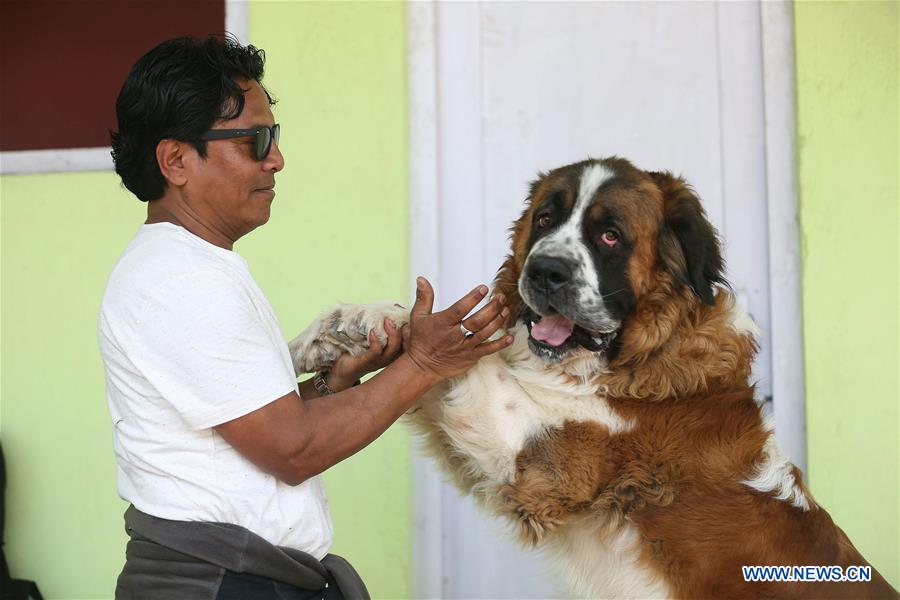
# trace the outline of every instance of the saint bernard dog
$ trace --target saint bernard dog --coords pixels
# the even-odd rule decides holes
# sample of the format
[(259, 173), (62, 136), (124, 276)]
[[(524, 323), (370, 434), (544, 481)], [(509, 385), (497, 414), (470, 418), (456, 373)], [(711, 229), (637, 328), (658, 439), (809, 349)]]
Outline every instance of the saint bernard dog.
[[(433, 388), (406, 417), (462, 492), (470, 494), (489, 512), (510, 520), (523, 542), (546, 549), (576, 596), (606, 598), (898, 598), (898, 594), (874, 568), (869, 582), (745, 581), (742, 566), (870, 566), (844, 533), (812, 498), (798, 469), (787, 460), (775, 440), (772, 421), (762, 414), (750, 380), (758, 330), (725, 283), (719, 240), (696, 195), (684, 180), (663, 172), (645, 172), (617, 157), (568, 165), (549, 172), (533, 183), (524, 213), (511, 230), (512, 251), (496, 276), (492, 292), (504, 294), (511, 310), (506, 329), (516, 335), (513, 345), (480, 361), (464, 375)], [(399, 325), (408, 321), (408, 311), (388, 303), (362, 306), (341, 305), (326, 312), (289, 345), (299, 372), (327, 368), (341, 352), (362, 353), (370, 328), (384, 338), (383, 319), (388, 316)]]

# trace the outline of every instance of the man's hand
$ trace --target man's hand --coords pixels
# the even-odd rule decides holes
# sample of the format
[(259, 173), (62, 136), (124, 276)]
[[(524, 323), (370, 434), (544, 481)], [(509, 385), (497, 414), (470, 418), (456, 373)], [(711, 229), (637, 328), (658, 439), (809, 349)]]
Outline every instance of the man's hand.
[(434, 291), (426, 278), (418, 278), (417, 283), (416, 301), (411, 311), (408, 340), (405, 344), (409, 358), (426, 374), (441, 379), (457, 376), (465, 372), (484, 356), (498, 351), (512, 343), (513, 335), (507, 335), (494, 341), (486, 342), (505, 322), (510, 312), (502, 295), (497, 295), (486, 305), (470, 317), (464, 318), (484, 297), (488, 290), (486, 286), (480, 286), (443, 311), (433, 314)]
[(384, 328), (387, 335), (387, 342), (383, 345), (373, 329), (368, 332), (369, 349), (361, 355), (342, 354), (335, 362), (327, 378), (327, 382), (332, 391), (338, 392), (350, 387), (364, 375), (382, 368), (393, 362), (402, 351), (402, 336), (395, 323), (386, 317), (384, 321)]
[[(508, 346), (514, 340), (510, 334), (493, 341), (487, 341), (504, 323), (509, 312), (501, 295), (471, 316), (465, 318), (487, 293), (487, 288), (481, 285), (445, 311), (432, 314), (434, 291), (425, 279), (417, 281), (416, 302), (412, 310), (410, 323), (399, 330), (394, 323), (385, 322), (387, 341), (383, 344), (369, 332), (370, 349), (359, 357), (342, 356), (332, 369), (337, 378), (328, 382), (337, 393), (320, 399), (309, 381), (300, 384), (313, 390), (302, 397), (293, 391), (246, 415), (216, 426), (218, 433), (250, 461), (290, 485), (296, 485), (321, 472), (366, 446), (380, 435), (430, 388), (443, 379), (464, 373), (482, 357)], [(385, 369), (363, 385), (346, 390), (362, 374), (387, 365)], [(400, 353), (402, 340), (406, 351)]]

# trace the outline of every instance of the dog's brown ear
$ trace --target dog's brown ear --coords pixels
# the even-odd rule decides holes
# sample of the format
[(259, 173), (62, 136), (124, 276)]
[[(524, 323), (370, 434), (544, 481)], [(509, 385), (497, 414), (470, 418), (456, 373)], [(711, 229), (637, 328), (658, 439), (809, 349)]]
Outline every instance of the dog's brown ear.
[(518, 288), (518, 281), (522, 271), (530, 229), (532, 205), (532, 200), (540, 180), (532, 182), (531, 191), (526, 201), (526, 206), (519, 218), (512, 225), (509, 230), (509, 237), (511, 245), (510, 252), (499, 269), (494, 280), (494, 293), (504, 293), (510, 313), (506, 326), (510, 327), (514, 326), (520, 317), (523, 307), (522, 301)]
[(660, 232), (659, 245), (660, 258), (665, 268), (676, 281), (689, 286), (707, 304), (714, 304), (713, 284), (719, 283), (727, 285), (724, 275), (724, 263), (717, 234), (696, 195), (682, 179), (674, 177), (669, 172), (649, 173), (664, 196), (664, 222)]
[(506, 327), (511, 327), (515, 325), (520, 315), (521, 303), (521, 299), (518, 289), (518, 279), (520, 271), (517, 267), (514, 255), (508, 255), (503, 264), (498, 271), (494, 281), (494, 294), (501, 293), (506, 297), (507, 305), (510, 309), (510, 313), (506, 323)]

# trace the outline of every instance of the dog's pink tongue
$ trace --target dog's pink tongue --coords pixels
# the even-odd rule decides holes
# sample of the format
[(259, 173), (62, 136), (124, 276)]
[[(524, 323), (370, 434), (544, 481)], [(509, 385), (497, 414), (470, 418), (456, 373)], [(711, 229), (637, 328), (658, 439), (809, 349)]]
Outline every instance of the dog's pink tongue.
[(572, 334), (575, 323), (558, 314), (546, 316), (532, 326), (531, 332), (531, 336), (537, 340), (553, 346), (561, 346)]

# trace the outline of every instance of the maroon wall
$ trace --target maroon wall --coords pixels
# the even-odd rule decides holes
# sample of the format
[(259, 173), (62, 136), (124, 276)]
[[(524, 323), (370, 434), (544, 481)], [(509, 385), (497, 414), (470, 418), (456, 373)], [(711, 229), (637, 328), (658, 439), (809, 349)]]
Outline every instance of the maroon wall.
[(224, 0), (142, 0), (94, 1), (0, 0), (0, 125), (0, 151), (109, 146), (109, 130), (116, 128), (115, 100), (131, 66), (141, 55), (163, 40), (180, 35), (222, 34), (224, 30)]

